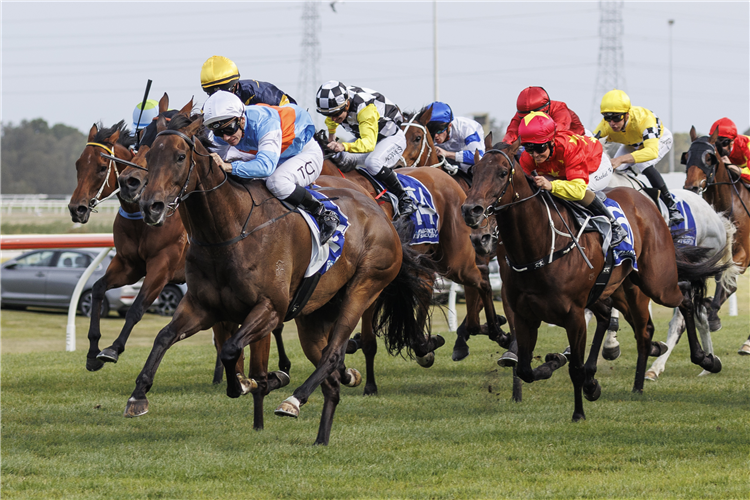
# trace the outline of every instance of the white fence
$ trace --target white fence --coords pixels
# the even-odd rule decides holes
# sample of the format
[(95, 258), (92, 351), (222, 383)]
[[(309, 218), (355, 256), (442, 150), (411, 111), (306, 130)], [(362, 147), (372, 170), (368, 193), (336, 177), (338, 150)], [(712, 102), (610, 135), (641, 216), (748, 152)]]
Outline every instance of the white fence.
[[(33, 214), (37, 215), (48, 214), (67, 214), (70, 196), (60, 195), (0, 195), (0, 211), (3, 215), (22, 214)], [(102, 203), (95, 208), (99, 213), (116, 213), (120, 206), (118, 198), (113, 198)]]

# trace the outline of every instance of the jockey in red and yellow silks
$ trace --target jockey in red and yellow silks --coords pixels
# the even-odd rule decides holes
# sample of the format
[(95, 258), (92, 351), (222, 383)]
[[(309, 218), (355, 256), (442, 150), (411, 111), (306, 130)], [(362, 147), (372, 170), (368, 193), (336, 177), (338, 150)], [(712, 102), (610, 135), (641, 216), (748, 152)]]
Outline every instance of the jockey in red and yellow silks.
[(718, 145), (721, 149), (720, 153), (728, 160), (731, 166), (736, 166), (740, 174), (742, 179), (746, 184), (750, 184), (750, 168), (747, 161), (750, 160), (750, 137), (738, 134), (736, 127), (733, 121), (725, 117), (718, 120), (711, 126), (710, 133), (713, 134), (718, 127)]
[(569, 109), (565, 103), (560, 101), (552, 101), (545, 90), (541, 87), (528, 87), (521, 92), (517, 99), (517, 111), (507, 128), (506, 133), (503, 139), (505, 143), (511, 144), (518, 138), (518, 129), (522, 118), (530, 112), (535, 111), (543, 112), (549, 116), (555, 121), (558, 131), (569, 130), (574, 133), (580, 135), (585, 135), (585, 129), (576, 113)]

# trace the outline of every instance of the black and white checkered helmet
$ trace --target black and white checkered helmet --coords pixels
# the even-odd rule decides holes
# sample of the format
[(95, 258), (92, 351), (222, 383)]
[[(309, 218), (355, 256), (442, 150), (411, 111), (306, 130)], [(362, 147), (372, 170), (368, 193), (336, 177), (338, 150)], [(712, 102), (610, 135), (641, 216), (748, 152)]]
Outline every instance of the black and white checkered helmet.
[(338, 81), (332, 80), (323, 84), (318, 90), (316, 96), (316, 101), (317, 111), (322, 114), (330, 116), (338, 114), (346, 105), (349, 95), (348, 91), (345, 85)]

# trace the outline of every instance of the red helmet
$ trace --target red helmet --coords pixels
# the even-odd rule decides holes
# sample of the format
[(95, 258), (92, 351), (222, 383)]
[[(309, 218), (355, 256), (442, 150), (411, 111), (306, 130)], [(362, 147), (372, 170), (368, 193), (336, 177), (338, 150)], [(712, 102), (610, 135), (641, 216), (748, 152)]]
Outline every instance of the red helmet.
[(518, 130), (521, 143), (543, 144), (553, 140), (556, 130), (556, 124), (553, 119), (544, 113), (532, 111), (521, 119)]
[(717, 134), (721, 137), (725, 137), (732, 140), (736, 139), (737, 135), (737, 130), (736, 126), (734, 122), (728, 118), (725, 117), (718, 120), (711, 126), (710, 133), (711, 135), (718, 128), (719, 133)]
[(517, 111), (522, 114), (534, 111), (540, 111), (550, 103), (550, 99), (548, 93), (541, 87), (528, 87), (519, 94), (517, 101)]

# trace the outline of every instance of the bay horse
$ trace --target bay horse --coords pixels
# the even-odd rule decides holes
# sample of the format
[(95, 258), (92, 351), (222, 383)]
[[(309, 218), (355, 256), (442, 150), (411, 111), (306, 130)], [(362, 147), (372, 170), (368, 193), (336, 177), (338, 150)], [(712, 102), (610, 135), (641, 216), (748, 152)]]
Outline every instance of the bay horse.
[[(465, 198), (465, 194), (449, 175), (437, 169), (417, 168), (398, 168), (398, 173), (412, 177), (421, 182), (431, 193), (439, 216), (439, 244), (410, 245), (412, 249), (421, 255), (426, 255), (435, 265), (437, 272), (457, 283), (464, 285), (466, 294), (467, 314), (461, 329), (475, 334), (486, 334), (493, 340), (503, 343), (508, 339), (499, 326), (505, 321), (495, 314), (493, 296), (487, 268), (480, 269), (475, 262), (475, 254), (469, 238), (470, 230), (463, 223), (458, 209)], [(389, 218), (393, 216), (393, 206), (383, 199), (383, 192), (375, 188), (371, 181), (356, 169), (341, 171), (332, 161), (325, 159), (320, 179), (326, 176), (344, 178), (353, 182), (379, 202), (382, 209)], [(366, 380), (364, 395), (377, 393), (374, 371), (374, 357), (377, 351), (376, 337), (369, 327), (369, 318), (364, 316), (363, 327), (359, 343), (352, 346), (348, 352), (352, 353), (361, 345), (366, 361)], [(434, 350), (444, 342), (440, 336), (428, 336), (424, 342), (410, 345), (392, 344), (390, 352), (398, 352), (402, 346), (413, 350), (421, 366), (428, 367), (434, 363)], [(480, 326), (479, 313), (484, 307), (487, 320), (487, 327)], [(428, 304), (420, 312), (420, 321), (425, 322), (428, 316)], [(403, 230), (403, 238), (410, 241), (409, 229), (399, 223)]]
[[(635, 273), (627, 262), (612, 269), (609, 279), (595, 304), (587, 304), (596, 279), (606, 264), (598, 233), (585, 232), (568, 244), (564, 229), (574, 227), (572, 216), (553, 198), (536, 189), (513, 157), (520, 146), (518, 141), (512, 145), (486, 143), (487, 151), (474, 167), (474, 183), (461, 210), (468, 226), (477, 227), (490, 214), (494, 215), (509, 264), (514, 271), (503, 276), (506, 297), (514, 315), (514, 327), (518, 344), (518, 377), (527, 382), (549, 378), (566, 361), (561, 354), (549, 355), (542, 365), (532, 370), (531, 362), (541, 321), (563, 326), (566, 330), (570, 346), (569, 372), (574, 388), (573, 422), (585, 419), (582, 394), (592, 401), (599, 397), (601, 389), (595, 377), (597, 357), (612, 305), (623, 311), (633, 326), (638, 346), (638, 359), (633, 392), (642, 392), (646, 360), (652, 348), (648, 327), (648, 298), (668, 307), (680, 307), (686, 322), (692, 361), (713, 373), (721, 369), (720, 360), (702, 350), (694, 328), (693, 309), (702, 299), (706, 278), (722, 268), (710, 259), (704, 261), (705, 250), (674, 247), (669, 229), (654, 204), (644, 203), (643, 195), (627, 188), (616, 188), (607, 194), (620, 204), (630, 224), (638, 267)], [(583, 363), (586, 345), (586, 327), (584, 310), (588, 305), (597, 317), (597, 329), (588, 359)]]
[[(750, 191), (743, 186), (739, 177), (731, 174), (722, 160), (723, 152), (717, 149), (718, 129), (710, 136), (698, 137), (694, 126), (690, 129), (691, 144), (687, 153), (683, 155), (683, 162), (686, 166), (687, 173), (684, 189), (700, 194), (716, 211), (725, 214), (737, 228), (732, 249), (734, 263), (744, 272), (750, 264)], [(730, 295), (736, 291), (736, 283), (727, 287), (717, 288), (710, 307), (717, 312)], [(750, 336), (739, 350), (739, 354), (750, 355)], [(715, 323), (712, 329), (720, 329), (720, 323)]]
[[(723, 273), (717, 283), (717, 289), (723, 286), (722, 282), (736, 286), (736, 277), (741, 271), (737, 266), (732, 264), (732, 250), (735, 228), (726, 217), (718, 213), (699, 195), (694, 192), (682, 189), (670, 190), (686, 210), (686, 222), (671, 230), (676, 231), (687, 231), (687, 219), (693, 221), (694, 230), (677, 237), (688, 244), (711, 249), (710, 256), (720, 251), (724, 252), (720, 263), (730, 265), (729, 269)], [(669, 324), (666, 342), (667, 351), (655, 360), (645, 374), (646, 379), (655, 381), (664, 370), (667, 361), (685, 328), (684, 320), (678, 308), (675, 308), (672, 319)], [(654, 191), (641, 182), (637, 177), (626, 172), (616, 170), (607, 187), (631, 187), (644, 194), (655, 203), (659, 196), (655, 193), (648, 194), (649, 190)], [(696, 325), (701, 337), (701, 343), (707, 352), (713, 353), (711, 334), (705, 306), (701, 306), (695, 315)], [(619, 353), (619, 343), (616, 338), (616, 330), (609, 329), (603, 345), (612, 348), (616, 346)], [(668, 221), (668, 211), (659, 199), (659, 205), (663, 217)], [(709, 315), (718, 318), (713, 310)], [(617, 316), (617, 311), (613, 309), (613, 318)], [(710, 373), (703, 370), (700, 375)]]
[[(168, 126), (159, 118), (157, 138), (146, 156), (149, 167), (148, 183), (142, 193), (139, 204), (148, 225), (163, 225), (169, 214), (178, 210), (193, 240), (186, 259), (187, 290), (170, 323), (159, 332), (124, 412), (126, 416), (140, 416), (148, 411), (147, 395), (165, 351), (175, 343), (223, 320), (242, 325), (225, 343), (220, 355), (227, 372), (227, 395), (235, 399), (243, 391), (238, 381), (230, 375), (245, 345), (266, 341), (270, 332), (283, 323), (310, 260), (312, 239), (306, 222), (271, 195), (261, 180), (238, 183), (212, 163), (205, 144), (196, 138), (202, 124), (202, 116), (195, 121), (176, 116)], [(295, 318), (303, 351), (316, 368), (310, 377), (274, 411), (277, 415), (298, 417), (300, 408), (319, 385), (323, 389), (324, 403), (316, 444), (328, 444), (341, 383), (354, 386), (362, 380), (358, 373), (344, 366), (345, 349), (350, 335), (365, 310), (380, 297), (375, 316), (389, 318), (389, 332), (408, 331), (416, 335), (415, 301), (429, 300), (429, 288), (412, 274), (420, 269), (407, 246), (402, 246), (394, 225), (373, 200), (354, 189), (330, 188), (320, 190), (340, 207), (350, 222), (340, 258), (323, 274), (309, 299)], [(278, 381), (268, 380), (270, 387)]]

